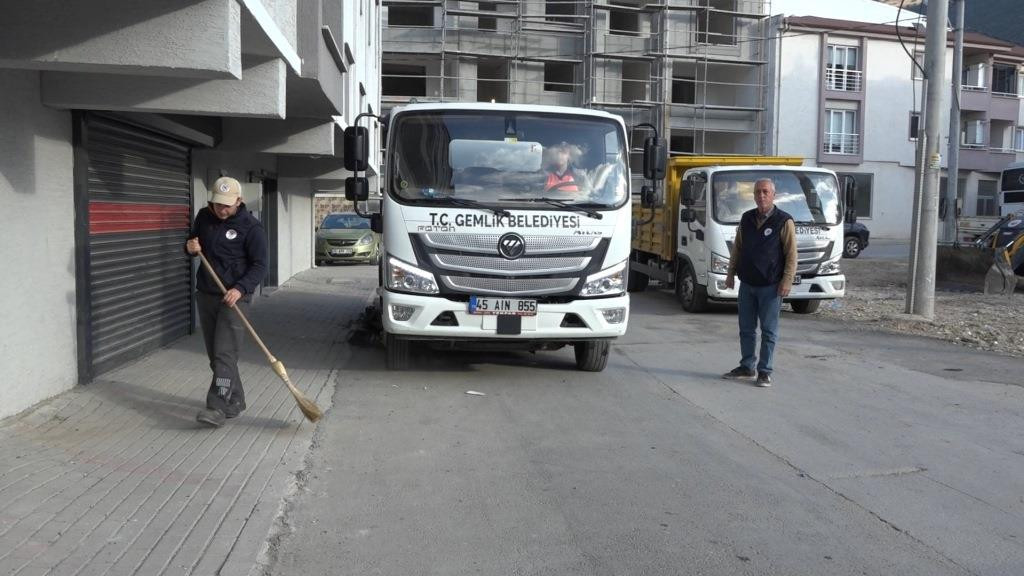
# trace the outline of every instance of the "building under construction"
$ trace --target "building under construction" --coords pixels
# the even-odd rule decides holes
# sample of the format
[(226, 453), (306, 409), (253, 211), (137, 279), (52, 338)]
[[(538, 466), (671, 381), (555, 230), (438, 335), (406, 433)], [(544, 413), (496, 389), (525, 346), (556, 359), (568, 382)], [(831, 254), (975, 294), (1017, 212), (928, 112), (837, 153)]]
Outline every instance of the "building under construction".
[[(621, 115), (630, 127), (650, 122), (668, 142), (671, 154), (758, 154), (766, 150), (766, 45), (768, 0), (611, 0), (604, 2), (589, 0), (385, 0), (382, 66), (382, 106), (386, 109), (410, 101), (487, 101), (527, 104), (573, 105), (597, 108)], [(632, 147), (635, 168), (643, 138), (651, 133), (643, 127), (633, 132)]]

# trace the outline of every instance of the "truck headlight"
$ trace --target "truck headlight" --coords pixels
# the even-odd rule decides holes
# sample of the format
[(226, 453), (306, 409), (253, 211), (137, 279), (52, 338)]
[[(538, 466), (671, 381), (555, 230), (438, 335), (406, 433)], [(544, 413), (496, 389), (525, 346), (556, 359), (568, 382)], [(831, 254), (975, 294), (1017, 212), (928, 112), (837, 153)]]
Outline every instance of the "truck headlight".
[(365, 235), (356, 243), (359, 245), (367, 245), (371, 244), (373, 239), (372, 235)]
[(841, 257), (837, 257), (822, 264), (819, 268), (819, 275), (827, 275), (836, 274), (840, 273), (840, 261)]
[(711, 262), (711, 270), (713, 273), (724, 274), (728, 274), (729, 262), (729, 258), (720, 256), (720, 255), (712, 253)]
[(408, 292), (428, 294), (435, 294), (439, 292), (437, 284), (432, 274), (393, 257), (387, 257), (387, 287), (390, 289)]
[(623, 293), (626, 268), (626, 260), (587, 277), (579, 295), (586, 297), (601, 296)]

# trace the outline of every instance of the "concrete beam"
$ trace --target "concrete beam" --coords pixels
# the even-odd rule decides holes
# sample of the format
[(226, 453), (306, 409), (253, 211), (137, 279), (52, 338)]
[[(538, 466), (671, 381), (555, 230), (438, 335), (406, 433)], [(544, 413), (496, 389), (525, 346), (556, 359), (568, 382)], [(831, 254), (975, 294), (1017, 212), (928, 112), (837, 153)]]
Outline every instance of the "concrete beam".
[[(295, 47), (296, 43), (294, 25), (295, 25), (294, 14), (288, 19), (291, 27), (290, 34), (286, 33), (263, 4), (263, 0), (237, 0), (247, 11), (247, 29), (258, 29), (264, 37), (258, 44), (268, 43), (273, 46), (277, 56), (284, 60), (295, 74), (301, 73), (302, 63)], [(257, 44), (257, 40), (248, 34), (247, 41)], [(249, 26), (249, 17), (256, 26)], [(251, 51), (246, 47), (246, 53)]]
[(334, 156), (336, 151), (341, 149), (342, 133), (337, 124), (330, 120), (302, 119), (272, 120), (236, 118), (228, 118), (223, 121), (223, 139), (217, 150), (224, 151), (240, 151), (277, 154), (282, 155), (301, 155)]
[(136, 77), (123, 75), (56, 72), (42, 72), (42, 104), (57, 108), (199, 115), (284, 118), (286, 107), (286, 66), (280, 59), (257, 62), (244, 61), (241, 80), (227, 79), (200, 80), (196, 79)]
[(60, 0), (34, 0), (30, 2), (5, 2), (3, 9), (3, 32), (0, 36), (0, 67), (59, 71), (203, 78), (241, 77), (242, 69), (241, 54), (242, 42), (241, 29), (242, 11), (236, 0), (95, 0), (87, 2)]

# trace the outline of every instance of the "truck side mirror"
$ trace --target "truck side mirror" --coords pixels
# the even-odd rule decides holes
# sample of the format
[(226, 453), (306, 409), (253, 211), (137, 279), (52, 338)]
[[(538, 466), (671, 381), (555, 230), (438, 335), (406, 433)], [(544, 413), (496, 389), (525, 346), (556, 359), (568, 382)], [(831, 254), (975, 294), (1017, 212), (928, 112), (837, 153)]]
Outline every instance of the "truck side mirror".
[(696, 221), (697, 217), (696, 210), (687, 208), (680, 210), (680, 221), (684, 223), (690, 223)]
[(667, 161), (667, 147), (663, 138), (648, 137), (644, 143), (644, 154), (643, 158), (644, 172), (644, 178), (651, 180), (662, 180), (665, 176)]
[(369, 135), (367, 127), (357, 126), (350, 126), (344, 129), (344, 165), (345, 169), (353, 172), (368, 170), (369, 146)]
[(369, 198), (369, 188), (368, 179), (364, 177), (347, 177), (345, 183), (345, 194), (346, 200), (354, 202), (365, 201)]
[(652, 208), (661, 204), (658, 192), (655, 187), (645, 185), (641, 187), (641, 205), (645, 208)]
[(379, 234), (383, 232), (382, 218), (380, 213), (377, 212), (370, 215), (370, 226), (372, 231)]
[(843, 195), (845, 210), (844, 217), (846, 222), (851, 223), (855, 223), (857, 219), (856, 212), (856, 201), (857, 183), (855, 178), (851, 175), (843, 175)]
[(694, 182), (690, 179), (684, 180), (681, 188), (680, 197), (681, 204), (688, 206), (692, 206), (696, 201), (696, 193), (694, 189)]

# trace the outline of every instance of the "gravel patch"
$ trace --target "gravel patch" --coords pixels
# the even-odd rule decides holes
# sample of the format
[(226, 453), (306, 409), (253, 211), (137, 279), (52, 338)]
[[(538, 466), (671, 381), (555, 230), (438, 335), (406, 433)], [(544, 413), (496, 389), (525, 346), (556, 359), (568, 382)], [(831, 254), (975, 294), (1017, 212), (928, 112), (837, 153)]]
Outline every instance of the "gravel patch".
[(1011, 296), (982, 294), (982, 278), (962, 278), (955, 281), (940, 281), (937, 285), (935, 297), (935, 318), (931, 321), (905, 314), (908, 265), (905, 261), (859, 259), (853, 260), (845, 259), (842, 264), (848, 281), (846, 298), (823, 303), (818, 314), (825, 319), (836, 319), (852, 327), (928, 337), (954, 342), (975, 349), (1002, 353), (1024, 358), (1024, 295), (1020, 288)]

